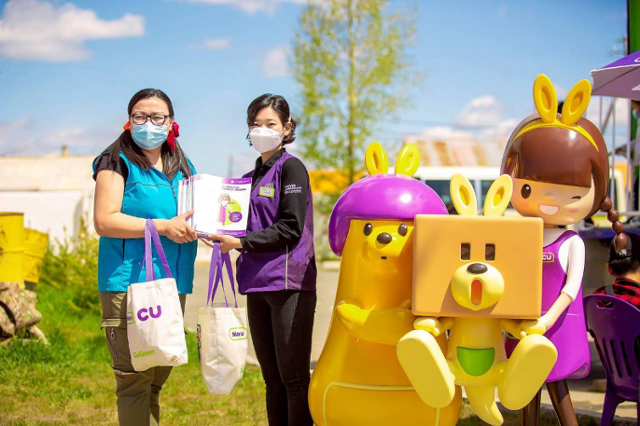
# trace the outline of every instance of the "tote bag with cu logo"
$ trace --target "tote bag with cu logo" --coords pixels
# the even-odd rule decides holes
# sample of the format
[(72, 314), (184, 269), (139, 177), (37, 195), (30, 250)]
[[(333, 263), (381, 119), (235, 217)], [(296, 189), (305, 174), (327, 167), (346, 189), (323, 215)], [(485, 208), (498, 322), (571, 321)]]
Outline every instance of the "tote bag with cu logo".
[[(248, 336), (246, 308), (238, 306), (231, 263), (228, 253), (221, 254), (219, 242), (216, 242), (213, 251), (209, 279), (209, 286), (206, 307), (198, 309), (198, 350), (202, 374), (207, 388), (211, 395), (229, 395), (233, 389), (243, 376), (248, 348)], [(223, 276), (223, 268), (226, 268), (234, 298), (235, 306), (230, 306), (224, 287)], [(213, 302), (219, 283), (224, 293), (225, 304), (221, 306), (214, 305)]]
[[(133, 368), (137, 371), (144, 371), (150, 368), (160, 366), (176, 366), (186, 364), (188, 359), (182, 311), (175, 280), (172, 276), (157, 230), (152, 220), (148, 218), (145, 228), (145, 240), (144, 263), (146, 271), (146, 281), (129, 285), (127, 293), (127, 332)], [(167, 278), (156, 279), (153, 265), (152, 240), (158, 256)]]

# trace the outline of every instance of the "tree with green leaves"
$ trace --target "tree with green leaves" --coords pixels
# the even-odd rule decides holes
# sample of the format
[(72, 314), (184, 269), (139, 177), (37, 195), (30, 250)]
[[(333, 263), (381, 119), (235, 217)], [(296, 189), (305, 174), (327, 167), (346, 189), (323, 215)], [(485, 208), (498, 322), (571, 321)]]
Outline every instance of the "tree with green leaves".
[(312, 166), (344, 172), (348, 179), (348, 184), (352, 183), (363, 168), (366, 145), (374, 139), (377, 126), (381, 121), (386, 121), (408, 102), (409, 89), (422, 77), (413, 69), (408, 49), (415, 41), (416, 13), (394, 5), (394, 11), (386, 0), (322, 0), (311, 2), (302, 13), (294, 45), (294, 75), (301, 88), (303, 125), (300, 137), (302, 155)]

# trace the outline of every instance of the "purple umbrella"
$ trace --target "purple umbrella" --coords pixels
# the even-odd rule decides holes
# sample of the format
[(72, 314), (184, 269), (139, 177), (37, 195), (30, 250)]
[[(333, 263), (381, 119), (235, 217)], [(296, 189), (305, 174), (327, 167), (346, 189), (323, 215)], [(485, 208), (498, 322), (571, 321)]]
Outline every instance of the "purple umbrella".
[(590, 72), (594, 81), (592, 93), (594, 95), (640, 100), (640, 51), (637, 51), (602, 68)]

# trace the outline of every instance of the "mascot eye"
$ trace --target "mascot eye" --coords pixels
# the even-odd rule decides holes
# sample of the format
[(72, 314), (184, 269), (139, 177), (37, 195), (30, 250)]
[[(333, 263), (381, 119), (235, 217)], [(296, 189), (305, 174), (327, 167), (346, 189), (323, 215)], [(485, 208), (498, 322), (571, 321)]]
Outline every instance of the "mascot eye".
[(493, 244), (486, 244), (485, 249), (485, 260), (488, 261), (495, 261), (495, 245)]
[(522, 186), (521, 193), (521, 194), (524, 199), (526, 199), (530, 197), (531, 193), (531, 189), (530, 185), (526, 184)]
[(461, 260), (470, 260), (470, 244), (468, 243), (462, 243), (461, 246)]
[(368, 223), (364, 226), (364, 230), (363, 231), (365, 236), (369, 236), (372, 232), (373, 230), (373, 226), (369, 223)]
[(408, 229), (406, 225), (404, 224), (400, 224), (398, 230), (399, 235), (404, 236), (406, 236), (408, 231)]

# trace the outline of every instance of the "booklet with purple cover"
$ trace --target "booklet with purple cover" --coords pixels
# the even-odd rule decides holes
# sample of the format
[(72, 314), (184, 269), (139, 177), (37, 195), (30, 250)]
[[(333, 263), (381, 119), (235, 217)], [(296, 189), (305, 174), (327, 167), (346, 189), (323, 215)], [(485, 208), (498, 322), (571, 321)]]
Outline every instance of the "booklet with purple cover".
[(194, 209), (194, 214), (187, 222), (196, 232), (200, 236), (206, 236), (212, 234), (232, 235), (238, 237), (246, 235), (246, 230), (251, 188), (251, 178), (224, 178), (206, 174), (198, 174), (180, 182), (178, 198), (178, 214), (182, 214)]

